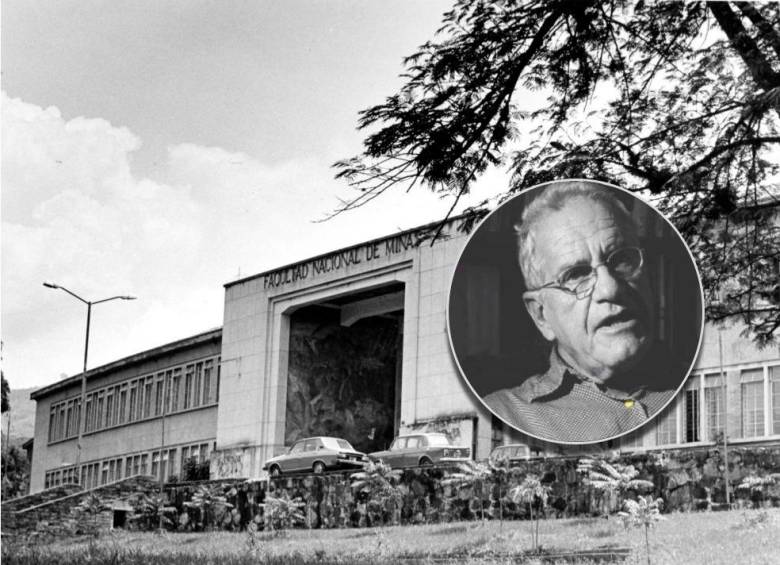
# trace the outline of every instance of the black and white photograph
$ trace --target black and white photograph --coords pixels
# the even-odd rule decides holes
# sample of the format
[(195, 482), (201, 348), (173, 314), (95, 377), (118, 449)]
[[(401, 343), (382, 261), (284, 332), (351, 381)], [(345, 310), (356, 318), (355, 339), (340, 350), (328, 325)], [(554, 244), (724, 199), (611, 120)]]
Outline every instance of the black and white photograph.
[(594, 443), (624, 435), (655, 417), (672, 399), (686, 379), (696, 357), (703, 324), (701, 287), (695, 263), (679, 233), (657, 211), (625, 191), (597, 181), (569, 179), (533, 186), (493, 211), (474, 231), (455, 266), (449, 300), (449, 330), (455, 357), (468, 384), (494, 414), (519, 431), (544, 440), (565, 443)]
[(2, 370), (0, 560), (10, 564), (177, 564), (622, 563), (716, 565), (776, 563), (780, 510), (780, 11), (777, 2), (602, 0), (3, 0), (0, 14), (0, 366)]

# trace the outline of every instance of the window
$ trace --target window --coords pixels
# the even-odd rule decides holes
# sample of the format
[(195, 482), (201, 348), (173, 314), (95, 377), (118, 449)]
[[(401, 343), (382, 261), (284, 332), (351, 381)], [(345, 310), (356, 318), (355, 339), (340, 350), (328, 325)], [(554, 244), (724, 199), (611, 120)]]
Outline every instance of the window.
[(57, 424), (58, 431), (57, 435), (61, 439), (65, 437), (65, 431), (66, 419), (65, 415), (66, 411), (66, 405), (67, 404), (63, 403), (59, 405), (58, 416), (58, 426)]
[(195, 371), (193, 393), (194, 394), (193, 401), (193, 406), (198, 406), (202, 404), (203, 393), (202, 390), (202, 382), (203, 364), (204, 363), (200, 362), (195, 365)]
[(677, 425), (676, 402), (672, 402), (657, 419), (656, 430), (656, 444), (661, 445), (674, 444), (677, 440)]
[(158, 416), (162, 414), (163, 403), (164, 381), (164, 373), (158, 373), (157, 378), (155, 384), (155, 415)]
[(151, 475), (159, 478), (160, 464), (160, 453), (161, 452), (157, 451), (152, 453), (151, 466)]
[(161, 475), (163, 480), (167, 480), (168, 477), (176, 472), (175, 468), (176, 454), (176, 448), (173, 448), (163, 452), (161, 467)]
[(127, 384), (122, 384), (120, 390), (119, 397), (120, 399), (118, 409), (118, 423), (125, 423), (127, 416)]
[(105, 419), (105, 391), (99, 391), (97, 394), (97, 408), (95, 425), (95, 429), (102, 429)]
[(56, 419), (57, 409), (54, 405), (50, 407), (49, 426), (49, 432), (48, 434), (49, 442), (56, 441)]
[(73, 401), (69, 401), (67, 404), (66, 413), (66, 424), (65, 437), (69, 437), (72, 432), (73, 420), (72, 422), (73, 410)]
[(685, 425), (685, 433), (684, 440), (686, 443), (697, 442), (701, 440), (699, 427), (700, 425), (700, 392), (699, 388), (700, 384), (700, 377), (697, 375), (690, 378), (686, 384), (684, 393)]
[(138, 400), (136, 405), (135, 420), (137, 421), (143, 419), (143, 413), (145, 402), (145, 394), (144, 383), (143, 379), (137, 379), (138, 395)]
[(130, 382), (129, 410), (128, 421), (133, 422), (136, 418), (135, 419), (138, 402), (138, 380)]
[(172, 371), (170, 394), (171, 396), (171, 407), (170, 412), (178, 411), (181, 405), (179, 401), (180, 386), (181, 376), (181, 370), (182, 369), (178, 368)]
[(107, 390), (106, 394), (105, 407), (105, 427), (109, 427), (113, 425), (114, 413), (115, 413), (114, 400), (114, 388), (112, 387)]
[(621, 448), (630, 449), (641, 448), (643, 445), (642, 438), (643, 438), (642, 434), (645, 428), (641, 428), (633, 432), (620, 438), (620, 444)]
[(149, 375), (146, 379), (144, 387), (145, 387), (144, 394), (144, 403), (143, 418), (149, 418), (152, 414), (153, 386), (154, 386), (153, 377)]
[(214, 395), (211, 388), (212, 382), (213, 360), (208, 360), (204, 362), (203, 371), (203, 404), (209, 404), (213, 403)]
[(763, 368), (742, 371), (741, 378), (741, 393), (742, 402), (741, 406), (742, 436), (743, 438), (755, 437), (764, 435), (764, 421)]
[(780, 365), (778, 365), (769, 367), (769, 376), (771, 391), (772, 427), (772, 433), (775, 435), (780, 435)]
[(183, 408), (186, 409), (192, 406), (193, 392), (194, 369), (194, 365), (188, 365), (186, 369), (185, 375), (185, 379), (184, 396)]
[(718, 440), (719, 436), (723, 431), (724, 421), (724, 390), (722, 385), (723, 381), (718, 373), (704, 375), (704, 394), (705, 422), (707, 434), (707, 440), (712, 441)]

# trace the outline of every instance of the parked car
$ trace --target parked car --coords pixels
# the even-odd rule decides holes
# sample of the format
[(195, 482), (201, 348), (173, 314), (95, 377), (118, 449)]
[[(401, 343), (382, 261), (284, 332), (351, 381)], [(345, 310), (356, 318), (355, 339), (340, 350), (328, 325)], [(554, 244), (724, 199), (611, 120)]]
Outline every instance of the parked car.
[(493, 449), (489, 456), (489, 463), (494, 466), (500, 466), (511, 467), (522, 461), (530, 459), (531, 455), (529, 447), (523, 444), (509, 444), (507, 445), (499, 446)]
[(344, 439), (332, 437), (312, 437), (296, 441), (284, 454), (271, 458), (262, 467), (273, 477), (281, 475), (282, 473), (310, 471), (317, 474), (321, 473), (328, 469), (353, 468), (360, 468), (368, 461), (365, 454), (357, 451)]
[(430, 465), (436, 463), (444, 463), (470, 460), (471, 448), (466, 446), (454, 445), (444, 433), (421, 433), (399, 436), (395, 439), (388, 450), (370, 453), (369, 458), (373, 460), (380, 460), (391, 467), (396, 468), (420, 465)]

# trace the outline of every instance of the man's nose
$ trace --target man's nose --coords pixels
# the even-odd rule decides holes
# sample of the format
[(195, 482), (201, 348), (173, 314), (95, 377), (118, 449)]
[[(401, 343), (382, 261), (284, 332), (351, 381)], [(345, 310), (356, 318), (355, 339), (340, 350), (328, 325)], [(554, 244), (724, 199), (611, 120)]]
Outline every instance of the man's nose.
[(613, 274), (606, 265), (599, 265), (596, 269), (596, 282), (594, 287), (593, 296), (593, 300), (610, 300), (614, 298), (619, 291), (620, 286), (620, 282)]

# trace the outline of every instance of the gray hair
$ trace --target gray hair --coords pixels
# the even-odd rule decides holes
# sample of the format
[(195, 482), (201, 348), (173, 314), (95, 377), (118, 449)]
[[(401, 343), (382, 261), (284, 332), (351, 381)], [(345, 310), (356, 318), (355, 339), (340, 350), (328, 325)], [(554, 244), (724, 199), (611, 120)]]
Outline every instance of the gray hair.
[(622, 202), (615, 195), (615, 190), (606, 185), (591, 181), (559, 181), (550, 184), (546, 187), (540, 190), (540, 194), (534, 198), (523, 210), (520, 221), (513, 227), (517, 235), (518, 255), (519, 264), (528, 290), (547, 283), (541, 279), (541, 275), (536, 267), (535, 254), (535, 228), (540, 221), (552, 212), (561, 210), (571, 200), (577, 198), (584, 198), (602, 204), (612, 211), (616, 216), (625, 220), (626, 225), (636, 232), (636, 226), (630, 213)]

